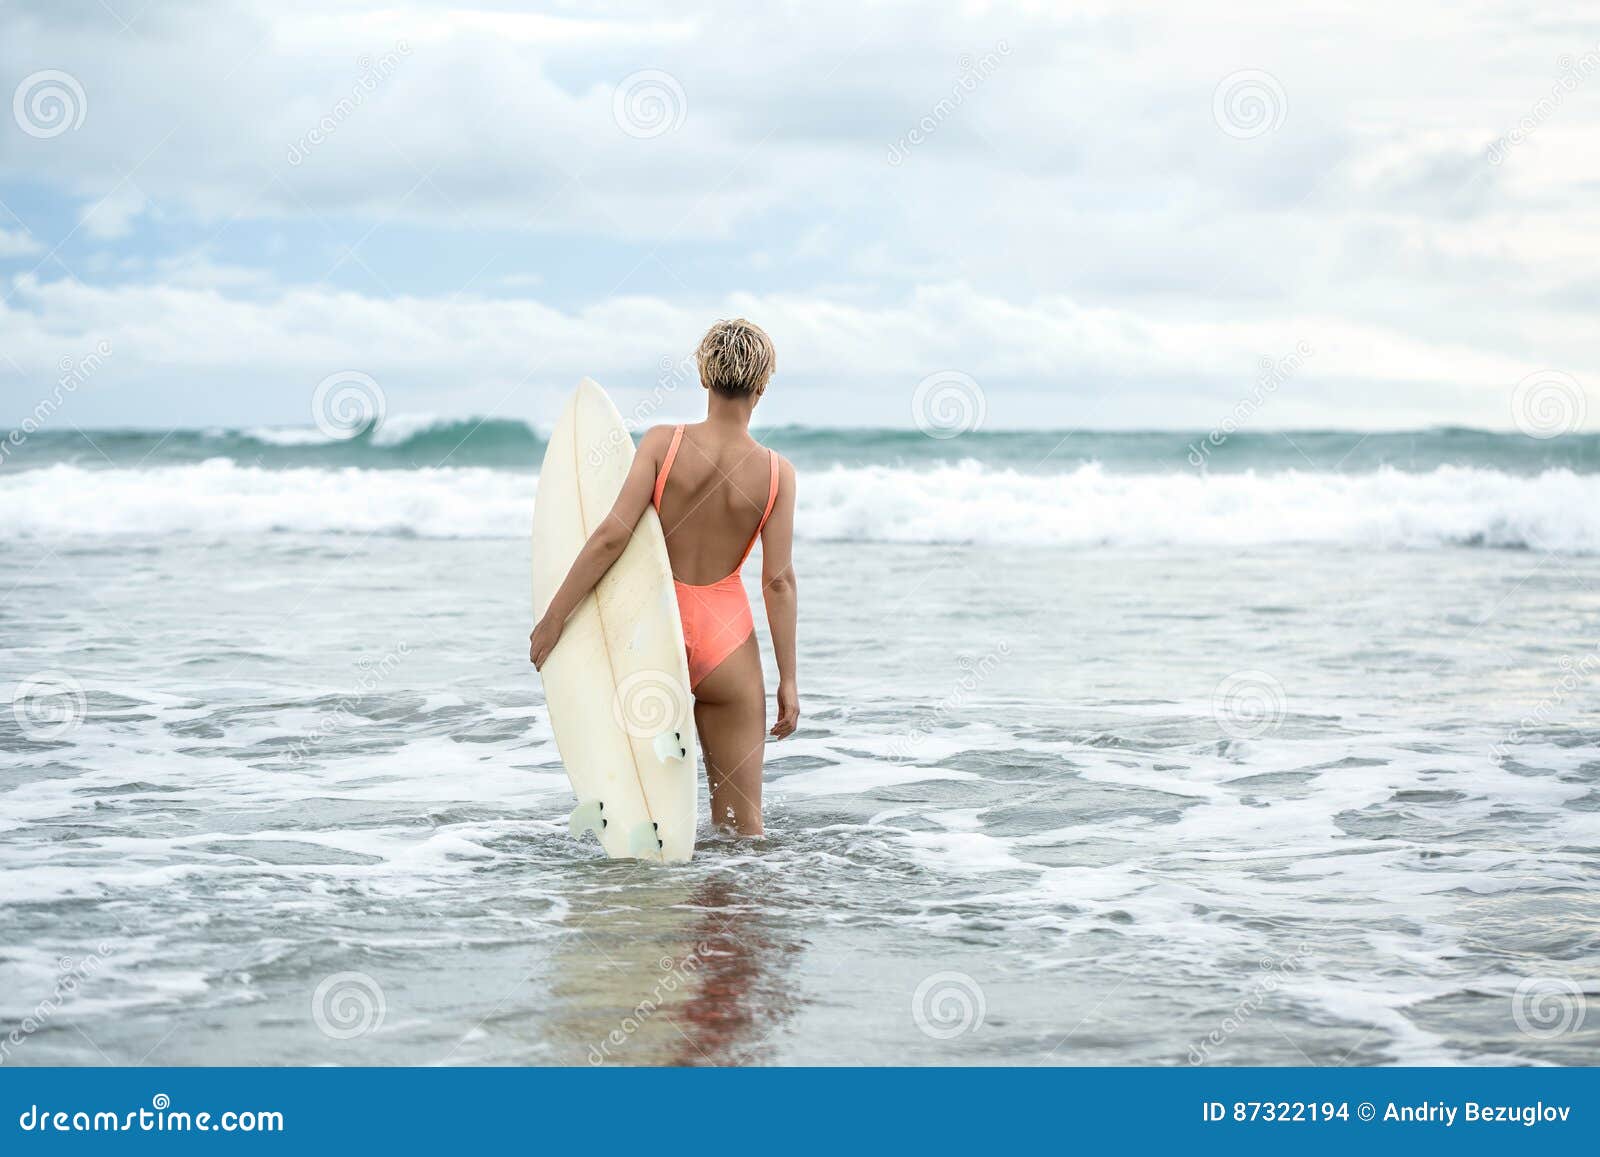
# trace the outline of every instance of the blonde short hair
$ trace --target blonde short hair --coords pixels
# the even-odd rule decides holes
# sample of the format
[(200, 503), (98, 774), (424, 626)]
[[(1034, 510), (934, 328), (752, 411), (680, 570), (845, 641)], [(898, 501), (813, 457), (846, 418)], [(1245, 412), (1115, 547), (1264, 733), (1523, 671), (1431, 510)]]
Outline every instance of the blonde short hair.
[(761, 327), (743, 318), (718, 320), (707, 331), (697, 349), (696, 358), (702, 383), (717, 394), (732, 398), (759, 396), (774, 372), (776, 361), (775, 349), (768, 335)]

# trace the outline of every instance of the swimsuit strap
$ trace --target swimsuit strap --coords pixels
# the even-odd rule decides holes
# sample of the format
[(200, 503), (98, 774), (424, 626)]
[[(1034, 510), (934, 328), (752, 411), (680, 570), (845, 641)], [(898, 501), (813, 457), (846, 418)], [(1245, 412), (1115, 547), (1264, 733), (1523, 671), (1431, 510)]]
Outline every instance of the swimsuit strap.
[(652, 499), (653, 505), (659, 510), (662, 496), (669, 472), (673, 464), (682, 439), (685, 426), (680, 424), (675, 429), (671, 443), (657, 478)]
[(770, 475), (769, 496), (761, 519), (740, 561), (740, 569), (758, 541), (773, 509), (777, 496), (779, 480), (779, 469), (778, 458), (775, 452), (769, 449)]

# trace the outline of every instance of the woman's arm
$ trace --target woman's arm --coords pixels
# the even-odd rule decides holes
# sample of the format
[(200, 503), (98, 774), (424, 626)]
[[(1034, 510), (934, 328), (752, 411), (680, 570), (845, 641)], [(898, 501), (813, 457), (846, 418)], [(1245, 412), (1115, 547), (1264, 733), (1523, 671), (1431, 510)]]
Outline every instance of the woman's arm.
[(798, 724), (799, 707), (796, 672), (797, 590), (792, 554), (796, 483), (793, 467), (786, 459), (780, 459), (779, 487), (775, 506), (762, 533), (763, 555), (763, 590), (772, 641), (779, 673), (778, 718), (770, 733), (781, 739), (793, 733)]
[(665, 428), (658, 427), (646, 432), (624, 484), (611, 510), (591, 535), (576, 558), (542, 618), (530, 635), (530, 661), (539, 668), (558, 642), (567, 619), (622, 554), (639, 520), (652, 500), (656, 477), (669, 435)]

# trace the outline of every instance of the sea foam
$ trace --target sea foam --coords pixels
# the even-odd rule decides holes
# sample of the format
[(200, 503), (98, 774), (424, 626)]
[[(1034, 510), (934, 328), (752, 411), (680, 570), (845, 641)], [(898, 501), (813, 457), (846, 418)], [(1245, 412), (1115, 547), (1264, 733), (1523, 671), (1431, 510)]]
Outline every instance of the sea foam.
[[(1474, 467), (1442, 467), (1422, 473), (1383, 468), (1372, 472), (1113, 473), (1091, 464), (1057, 474), (1022, 473), (968, 462), (917, 469), (889, 466), (841, 467), (804, 473), (800, 479), (796, 534), (803, 539), (936, 544), (1243, 547), (1299, 544), (1372, 549), (1464, 545), (1579, 553), (1600, 552), (1600, 476), (1555, 469), (1531, 476)], [(144, 469), (96, 469), (67, 463), (0, 477), (0, 535), (10, 539), (114, 535), (389, 534), (436, 538), (519, 538), (527, 533), (538, 484), (535, 475), (477, 467), (406, 470), (293, 468), (268, 469), (222, 459)]]

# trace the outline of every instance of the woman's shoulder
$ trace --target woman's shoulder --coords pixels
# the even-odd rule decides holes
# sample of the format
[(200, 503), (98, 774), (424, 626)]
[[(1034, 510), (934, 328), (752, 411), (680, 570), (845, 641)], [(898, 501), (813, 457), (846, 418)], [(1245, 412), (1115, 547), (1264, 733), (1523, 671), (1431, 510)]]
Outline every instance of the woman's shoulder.
[(682, 427), (675, 425), (656, 425), (648, 428), (639, 438), (639, 448), (642, 450), (647, 448), (664, 447), (670, 443), (676, 431)]

